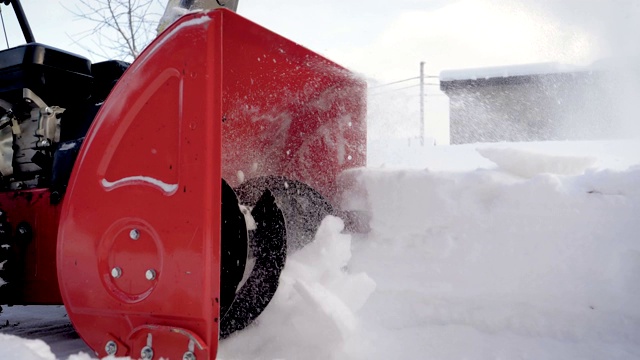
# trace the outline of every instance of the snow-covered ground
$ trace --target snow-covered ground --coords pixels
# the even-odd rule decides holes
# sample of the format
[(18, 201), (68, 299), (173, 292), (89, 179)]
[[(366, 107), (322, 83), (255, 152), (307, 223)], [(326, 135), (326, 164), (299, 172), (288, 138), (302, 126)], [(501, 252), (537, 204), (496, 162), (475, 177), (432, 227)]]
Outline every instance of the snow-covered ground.
[[(326, 218), (312, 244), (289, 257), (276, 297), (255, 325), (220, 342), (219, 357), (225, 359), (640, 359), (640, 141), (620, 141), (482, 144), (458, 146), (426, 147), (409, 146), (409, 142), (370, 142), (369, 167), (352, 173), (368, 195), (372, 231), (366, 235), (341, 234), (342, 222), (336, 218)], [(89, 359), (90, 350), (75, 335), (62, 307), (11, 307), (0, 313), (0, 359)]]

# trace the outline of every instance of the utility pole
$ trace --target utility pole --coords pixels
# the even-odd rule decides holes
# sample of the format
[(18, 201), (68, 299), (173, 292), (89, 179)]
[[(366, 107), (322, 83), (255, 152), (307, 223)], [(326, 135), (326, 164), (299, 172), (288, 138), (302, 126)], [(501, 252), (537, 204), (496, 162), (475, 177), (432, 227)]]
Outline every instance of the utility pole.
[(425, 93), (424, 88), (425, 82), (424, 67), (425, 63), (423, 60), (420, 64), (420, 142), (421, 146), (424, 146), (425, 130), (424, 116), (425, 106)]

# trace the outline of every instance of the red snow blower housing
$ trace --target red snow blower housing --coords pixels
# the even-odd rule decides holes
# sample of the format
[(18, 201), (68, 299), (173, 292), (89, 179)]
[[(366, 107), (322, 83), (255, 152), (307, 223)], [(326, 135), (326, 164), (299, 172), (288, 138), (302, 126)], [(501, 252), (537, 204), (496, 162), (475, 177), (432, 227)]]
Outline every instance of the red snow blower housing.
[[(336, 179), (343, 170), (365, 165), (365, 83), (340, 66), (233, 13), (222, 9), (186, 15), (167, 28), (131, 65), (117, 61), (95, 62), (33, 41), (26, 24), (27, 44), (0, 52), (0, 218), (1, 304), (64, 304), (75, 329), (98, 356), (115, 355), (137, 358), (214, 359), (219, 340), (248, 325), (261, 313), (275, 293), (287, 253), (308, 243), (325, 215), (347, 215), (339, 209), (340, 193)], [(24, 18), (18, 1), (11, 1), (19, 17)]]

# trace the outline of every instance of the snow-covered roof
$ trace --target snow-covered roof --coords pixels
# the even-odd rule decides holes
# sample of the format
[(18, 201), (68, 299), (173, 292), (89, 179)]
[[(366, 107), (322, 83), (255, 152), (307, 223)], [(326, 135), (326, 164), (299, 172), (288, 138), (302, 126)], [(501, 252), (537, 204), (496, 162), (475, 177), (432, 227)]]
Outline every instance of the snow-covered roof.
[(452, 81), (479, 80), (497, 78), (504, 78), (518, 76), (524, 76), (561, 73), (582, 72), (590, 70), (587, 67), (563, 64), (552, 62), (547, 63), (543, 63), (525, 64), (502, 66), (478, 68), (445, 70), (440, 73), (440, 81)]

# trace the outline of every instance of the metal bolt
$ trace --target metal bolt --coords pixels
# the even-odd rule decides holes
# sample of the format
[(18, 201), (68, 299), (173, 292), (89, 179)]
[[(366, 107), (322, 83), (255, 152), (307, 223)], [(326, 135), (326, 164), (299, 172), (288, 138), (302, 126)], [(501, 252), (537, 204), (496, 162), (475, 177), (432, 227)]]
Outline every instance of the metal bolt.
[(149, 360), (153, 359), (153, 355), (154, 355), (153, 349), (149, 346), (146, 346), (142, 348), (141, 353), (141, 359), (144, 360)]
[(122, 269), (118, 267), (113, 267), (111, 271), (111, 276), (114, 278), (120, 278), (122, 275)]
[(117, 344), (113, 341), (111, 340), (107, 342), (105, 346), (105, 351), (107, 354), (108, 355), (115, 355), (117, 351)]
[(186, 351), (188, 352), (185, 352), (182, 359), (185, 360), (196, 360), (196, 357), (194, 353), (190, 351)]
[(132, 229), (129, 234), (130, 238), (133, 240), (138, 240), (140, 236), (140, 234), (138, 230), (136, 229)]
[(146, 271), (145, 276), (147, 280), (152, 281), (150, 280), (155, 280), (157, 275), (155, 270), (154, 269), (150, 269)]

